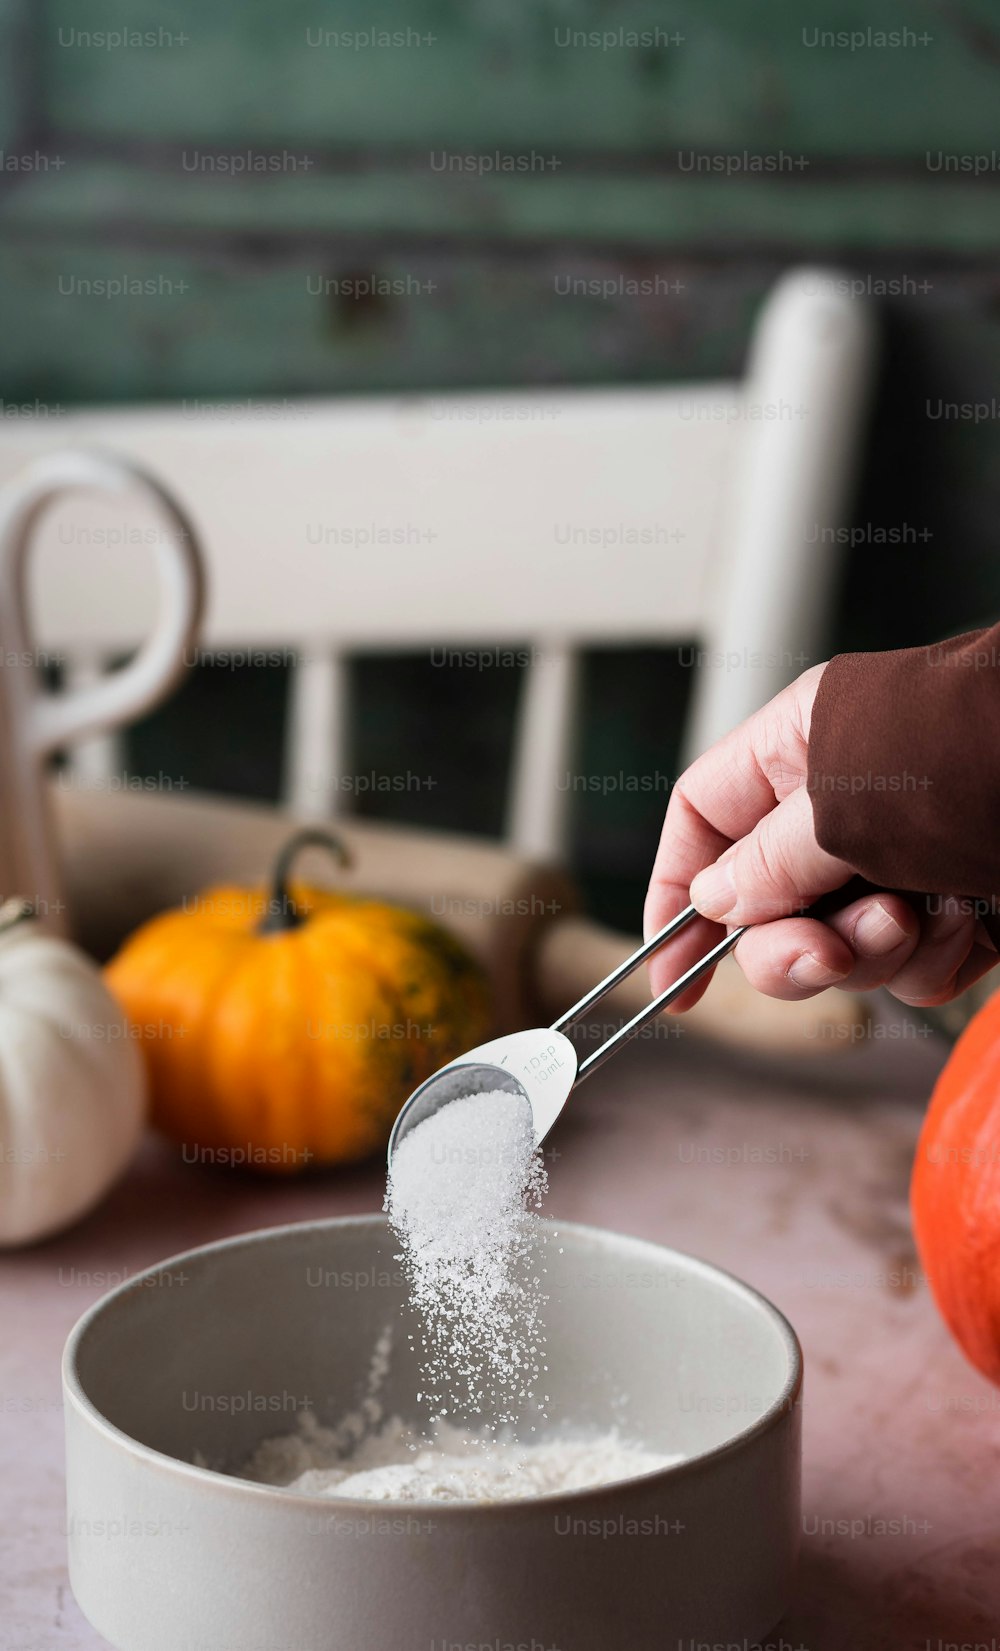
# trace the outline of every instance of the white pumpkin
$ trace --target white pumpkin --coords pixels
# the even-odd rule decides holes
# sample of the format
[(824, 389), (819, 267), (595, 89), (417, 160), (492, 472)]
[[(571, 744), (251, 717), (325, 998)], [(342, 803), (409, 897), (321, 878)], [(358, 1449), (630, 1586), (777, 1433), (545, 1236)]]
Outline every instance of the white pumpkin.
[(60, 1230), (90, 1209), (110, 1187), (131, 1158), (141, 1133), (146, 1110), (146, 1078), (141, 1052), (123, 1014), (106, 987), (96, 966), (73, 945), (45, 935), (22, 902), (13, 900), (0, 907), (0, 1245), (21, 1245)]

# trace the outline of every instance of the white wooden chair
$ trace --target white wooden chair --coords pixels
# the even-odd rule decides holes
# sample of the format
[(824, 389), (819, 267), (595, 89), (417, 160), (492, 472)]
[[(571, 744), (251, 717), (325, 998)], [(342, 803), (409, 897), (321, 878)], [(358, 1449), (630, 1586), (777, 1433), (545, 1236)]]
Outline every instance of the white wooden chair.
[[(347, 714), (344, 664), (351, 651), (533, 646), (519, 717), (507, 835), (520, 854), (555, 861), (564, 851), (566, 791), (555, 780), (573, 767), (578, 653), (589, 644), (698, 642), (701, 651), (685, 745), (689, 756), (745, 716), (819, 654), (837, 551), (832, 532), (843, 523), (874, 351), (871, 311), (839, 294), (831, 274), (796, 269), (775, 286), (756, 326), (745, 377), (739, 382), (647, 388), (557, 390), (262, 404), (94, 408), (0, 428), (0, 483), (41, 452), (77, 445), (111, 451), (141, 464), (178, 496), (201, 532), (210, 582), (203, 650), (272, 650), (294, 661), (286, 769), (286, 801), (302, 816), (328, 815), (338, 805)], [(128, 650), (149, 625), (153, 582), (140, 544), (153, 519), (95, 494), (59, 499), (42, 523), (30, 579), (40, 641), (85, 679)], [(73, 761), (94, 780), (121, 766), (115, 741), (106, 737), (80, 746)]]

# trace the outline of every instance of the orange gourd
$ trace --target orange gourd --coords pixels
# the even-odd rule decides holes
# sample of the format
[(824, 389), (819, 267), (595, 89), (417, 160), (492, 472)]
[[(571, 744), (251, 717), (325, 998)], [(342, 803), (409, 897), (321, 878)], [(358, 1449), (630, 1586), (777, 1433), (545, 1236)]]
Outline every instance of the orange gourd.
[(936, 1084), (919, 1139), (911, 1186), (911, 1208), (916, 1241), (923, 1268), (942, 1316), (969, 1361), (994, 1382), (1000, 1384), (1000, 992), (988, 1000), (964, 1030)]
[(242, 1163), (279, 1173), (362, 1158), (385, 1146), (393, 1120), (407, 1094), (441, 1065), (484, 1039), (489, 1033), (488, 987), (483, 972), (452, 936), (421, 915), (389, 904), (288, 882), (293, 858), (305, 845), (319, 843), (345, 858), (339, 843), (321, 832), (297, 833), (278, 860), (271, 889), (214, 888), (145, 924), (130, 937), (106, 969), (108, 983), (136, 1028), (149, 1065), (153, 1124), (180, 1144), (191, 1161)]

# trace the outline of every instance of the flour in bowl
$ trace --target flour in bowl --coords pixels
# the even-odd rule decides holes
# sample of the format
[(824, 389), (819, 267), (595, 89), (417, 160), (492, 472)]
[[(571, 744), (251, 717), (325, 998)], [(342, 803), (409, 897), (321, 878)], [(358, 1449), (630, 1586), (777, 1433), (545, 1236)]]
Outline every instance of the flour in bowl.
[(495, 1435), (489, 1428), (474, 1432), (438, 1422), (426, 1436), (394, 1418), (344, 1453), (344, 1428), (325, 1428), (309, 1413), (300, 1417), (297, 1433), (264, 1442), (243, 1469), (241, 1476), (311, 1496), (393, 1502), (496, 1502), (576, 1491), (654, 1472), (681, 1460), (623, 1441), (616, 1432), (548, 1436), (524, 1445)]
[(548, 1182), (534, 1137), (531, 1109), (524, 1097), (498, 1090), (455, 1099), (413, 1128), (395, 1147), (386, 1198), (389, 1220), (400, 1241), (412, 1301), (423, 1326), (418, 1355), (424, 1389), (419, 1396), (434, 1417), (488, 1418), (491, 1425), (504, 1425), (529, 1408), (544, 1411), (544, 1270), (541, 1260), (542, 1226), (535, 1215)]

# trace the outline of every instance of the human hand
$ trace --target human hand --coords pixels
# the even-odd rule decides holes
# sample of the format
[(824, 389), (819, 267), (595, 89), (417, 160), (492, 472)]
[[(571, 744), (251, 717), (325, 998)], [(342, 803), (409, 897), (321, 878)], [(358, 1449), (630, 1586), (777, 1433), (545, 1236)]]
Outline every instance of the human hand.
[[(694, 921), (649, 962), (653, 994), (661, 992), (730, 928), (752, 924), (733, 952), (751, 985), (770, 997), (802, 1000), (832, 985), (860, 991), (885, 985), (907, 1005), (930, 1005), (949, 1001), (998, 962), (967, 900), (941, 897), (934, 912), (919, 915), (900, 894), (868, 893), (822, 919), (800, 915), (803, 908), (852, 879), (852, 867), (821, 849), (816, 839), (806, 773), (811, 712), (824, 665), (816, 665), (698, 759), (680, 776), (671, 794), (645, 905), (644, 928), (648, 938), (691, 901), (712, 925)], [(676, 1002), (675, 1012), (693, 1007), (708, 986), (708, 974)]]

